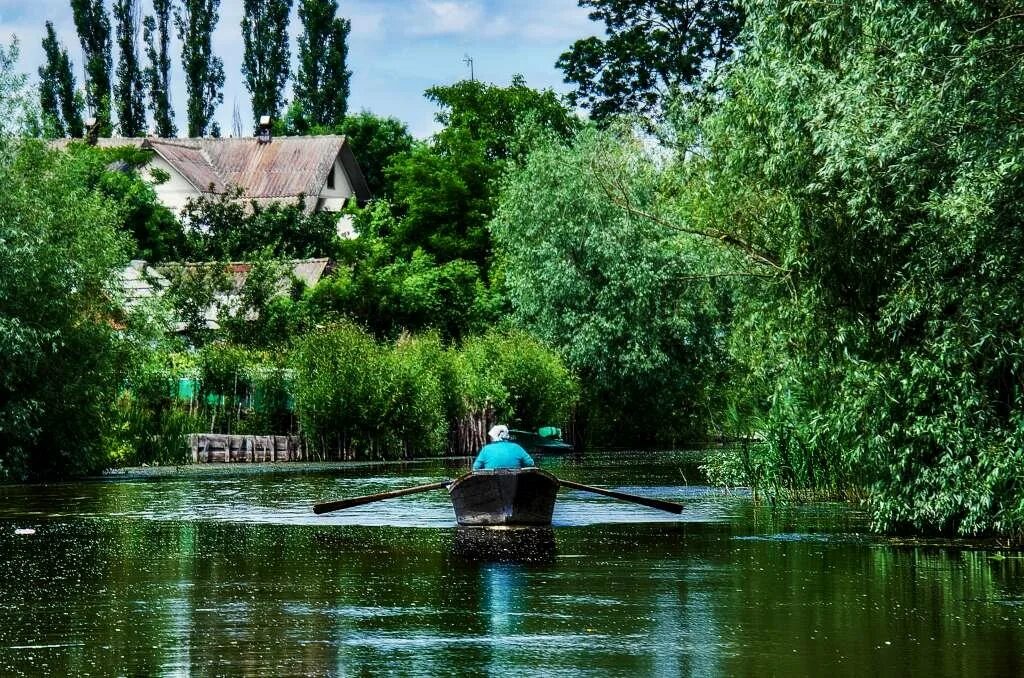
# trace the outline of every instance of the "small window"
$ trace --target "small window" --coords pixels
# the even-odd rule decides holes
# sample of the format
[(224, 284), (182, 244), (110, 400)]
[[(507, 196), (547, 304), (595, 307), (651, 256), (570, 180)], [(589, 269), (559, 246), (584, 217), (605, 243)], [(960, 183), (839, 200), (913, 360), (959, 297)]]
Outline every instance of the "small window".
[(335, 189), (335, 167), (333, 164), (326, 179), (326, 187), (329, 189)]

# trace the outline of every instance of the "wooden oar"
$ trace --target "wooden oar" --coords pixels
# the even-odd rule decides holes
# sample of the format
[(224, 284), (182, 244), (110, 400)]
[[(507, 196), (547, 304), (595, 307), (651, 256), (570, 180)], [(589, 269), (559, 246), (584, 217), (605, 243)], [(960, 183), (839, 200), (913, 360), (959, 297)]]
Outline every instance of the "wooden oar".
[(366, 504), (388, 499), (449, 487), (451, 480), (423, 485), (387, 492), (316, 504), (313, 508), (314, 513), (319, 514)]
[(640, 496), (596, 487), (585, 485), (562, 479), (559, 480), (560, 485), (575, 489), (594, 493), (625, 501), (636, 503), (657, 509), (677, 514), (681, 513), (683, 509), (683, 505), (673, 502), (655, 499)]

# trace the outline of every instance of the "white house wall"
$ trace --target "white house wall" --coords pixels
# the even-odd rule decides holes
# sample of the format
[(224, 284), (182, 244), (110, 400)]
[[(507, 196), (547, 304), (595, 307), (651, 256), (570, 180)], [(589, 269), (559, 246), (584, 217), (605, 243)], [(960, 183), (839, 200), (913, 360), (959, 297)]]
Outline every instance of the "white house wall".
[(339, 156), (334, 162), (334, 169), (335, 185), (333, 189), (330, 189), (325, 185), (319, 197), (324, 201), (320, 207), (329, 211), (336, 211), (340, 210), (346, 200), (354, 194), (349, 178), (342, 164)]
[[(197, 198), (201, 194), (177, 170), (158, 155), (155, 155), (140, 173), (153, 185), (158, 200), (166, 207), (177, 214), (184, 208), (188, 200)], [(340, 212), (354, 193), (351, 182), (339, 157), (334, 162), (335, 187), (329, 190), (325, 184), (319, 196), (305, 196), (305, 206), (307, 211), (322, 210), (332, 212)], [(164, 170), (170, 178), (162, 184), (157, 184), (152, 174), (153, 169)], [(281, 197), (280, 202), (290, 203), (294, 202), (294, 197)], [(260, 202), (279, 200), (263, 198)], [(343, 231), (351, 228), (342, 227)]]
[[(155, 155), (140, 174), (153, 184), (154, 190), (159, 201), (166, 207), (176, 213), (180, 213), (188, 200), (198, 197), (199, 193), (183, 176), (161, 157)], [(153, 169), (163, 170), (171, 177), (164, 183), (156, 184), (152, 172)]]

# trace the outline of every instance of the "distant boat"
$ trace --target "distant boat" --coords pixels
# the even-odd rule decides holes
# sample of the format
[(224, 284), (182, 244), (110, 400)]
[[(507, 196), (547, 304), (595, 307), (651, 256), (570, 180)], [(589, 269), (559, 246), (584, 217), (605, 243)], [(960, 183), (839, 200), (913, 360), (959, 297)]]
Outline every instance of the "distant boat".
[(556, 476), (536, 468), (475, 471), (454, 481), (448, 488), (458, 524), (465, 526), (541, 526), (550, 525), (560, 483)]
[(571, 444), (564, 442), (561, 438), (562, 433), (560, 428), (548, 426), (539, 428), (536, 432), (511, 429), (509, 432), (510, 440), (520, 445), (531, 454), (560, 454), (572, 452), (574, 448)]

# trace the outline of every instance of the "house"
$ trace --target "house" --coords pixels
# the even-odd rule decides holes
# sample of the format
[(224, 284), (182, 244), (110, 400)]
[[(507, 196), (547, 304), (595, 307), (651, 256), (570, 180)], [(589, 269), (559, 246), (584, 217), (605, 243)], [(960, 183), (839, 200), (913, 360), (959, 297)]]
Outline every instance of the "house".
[[(222, 312), (235, 313), (241, 301), (241, 296), (254, 265), (249, 262), (232, 262), (224, 264), (212, 262), (192, 263), (166, 263), (151, 265), (141, 260), (133, 260), (121, 271), (121, 281), (126, 308), (132, 309), (149, 299), (162, 297), (174, 281), (183, 276), (201, 276), (205, 274), (223, 275), (224, 287), (215, 291), (211, 302), (202, 313), (206, 329), (218, 330)], [(276, 283), (276, 295), (288, 295), (297, 282), (307, 288), (314, 286), (333, 269), (331, 262), (325, 258), (291, 260)], [(179, 320), (174, 323), (174, 331), (180, 332), (186, 329), (185, 323)], [(247, 319), (252, 320), (257, 318), (249, 312)]]
[[(100, 138), (95, 143), (101, 147), (133, 146), (153, 151), (153, 157), (140, 170), (140, 175), (151, 181), (159, 201), (177, 214), (189, 200), (204, 196), (226, 195), (240, 190), (239, 200), (264, 205), (283, 202), (292, 203), (301, 198), (304, 209), (308, 212), (320, 211), (339, 212), (353, 196), (362, 205), (372, 197), (346, 137), (338, 135), (275, 137), (265, 134), (253, 137), (225, 138)], [(348, 220), (339, 220), (339, 234), (351, 233)], [(70, 140), (57, 140), (54, 146), (65, 147)]]

